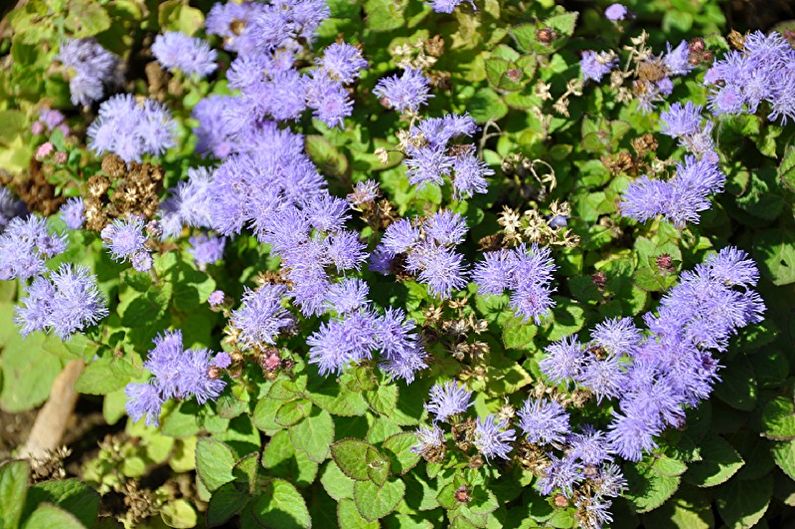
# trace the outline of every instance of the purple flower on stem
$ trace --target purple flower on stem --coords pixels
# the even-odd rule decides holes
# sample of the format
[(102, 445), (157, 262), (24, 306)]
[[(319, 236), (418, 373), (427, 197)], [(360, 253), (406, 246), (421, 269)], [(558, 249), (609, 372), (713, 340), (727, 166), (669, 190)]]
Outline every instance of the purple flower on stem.
[(430, 87), (428, 80), (419, 69), (406, 69), (401, 76), (396, 75), (383, 78), (378, 82), (373, 90), (373, 94), (380, 98), (387, 106), (401, 112), (409, 111), (414, 113), (431, 97), (429, 93)]
[(425, 409), (430, 413), (434, 415), (434, 421), (446, 422), (452, 416), (463, 413), (473, 404), (471, 401), (472, 394), (463, 387), (452, 381), (449, 381), (442, 384), (437, 383), (431, 389), (429, 395), (429, 400), (425, 405)]
[(497, 421), (494, 415), (489, 415), (484, 419), (478, 419), (475, 426), (473, 444), (484, 457), (488, 461), (495, 457), (503, 459), (509, 459), (509, 454), (512, 449), (512, 444), (516, 438), (514, 430), (506, 427), (505, 421)]
[(528, 441), (535, 444), (562, 443), (570, 432), (569, 417), (562, 405), (556, 401), (527, 399), (518, 413), (520, 427), (525, 434)]
[(204, 77), (216, 70), (216, 51), (211, 49), (207, 43), (200, 39), (191, 37), (183, 33), (171, 31), (156, 36), (151, 48), (152, 52), (160, 64), (170, 71), (179, 70), (186, 74)]

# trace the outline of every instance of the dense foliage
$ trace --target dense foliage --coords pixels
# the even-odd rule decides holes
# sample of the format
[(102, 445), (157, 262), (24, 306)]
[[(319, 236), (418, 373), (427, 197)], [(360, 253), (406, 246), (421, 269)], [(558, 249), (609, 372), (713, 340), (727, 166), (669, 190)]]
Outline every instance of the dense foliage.
[(273, 528), (711, 528), (784, 527), (795, 522), (795, 393), (793, 377), (795, 254), (795, 35), (789, 24), (733, 31), (713, 1), (590, 2), (563, 7), (550, 0), (277, 0), (263, 1), (33, 0), (19, 3), (0, 23), (0, 315), (0, 422), (0, 528), (212, 527)]

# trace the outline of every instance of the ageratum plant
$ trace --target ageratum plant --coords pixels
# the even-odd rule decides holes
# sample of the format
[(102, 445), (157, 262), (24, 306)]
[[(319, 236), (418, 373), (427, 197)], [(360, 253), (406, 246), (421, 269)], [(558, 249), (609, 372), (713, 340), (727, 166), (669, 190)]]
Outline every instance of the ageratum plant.
[(0, 528), (218, 527), (263, 528), (635, 528), (788, 527), (795, 522), (795, 396), (792, 379), (795, 153), (795, 41), (792, 23), (766, 25), (727, 19), (718, 2), (526, 2), (506, 0), (287, 0), (210, 2), (65, 0), (20, 2), (0, 23), (0, 184)]

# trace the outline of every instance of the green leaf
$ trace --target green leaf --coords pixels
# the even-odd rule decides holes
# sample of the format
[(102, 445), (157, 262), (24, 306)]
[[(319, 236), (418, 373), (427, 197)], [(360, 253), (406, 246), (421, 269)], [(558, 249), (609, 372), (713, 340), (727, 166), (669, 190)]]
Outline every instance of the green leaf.
[(46, 481), (35, 484), (29, 489), (27, 499), (25, 503), (25, 518), (41, 504), (46, 503), (54, 504), (75, 516), (84, 526), (91, 527), (96, 521), (100, 504), (99, 494), (93, 489), (76, 478)]
[(777, 286), (785, 285), (795, 282), (795, 235), (785, 230), (776, 229), (754, 233), (753, 248), (754, 259), (760, 264), (761, 271)]
[(275, 418), (276, 422), (286, 427), (296, 424), (308, 416), (312, 409), (312, 402), (305, 400), (297, 400), (293, 401), (289, 401), (281, 405), (277, 410)]
[(324, 410), (315, 410), (312, 415), (308, 416), (304, 420), (290, 428), (290, 437), (295, 447), (306, 454), (309, 459), (317, 463), (323, 462), (329, 456), (329, 448), (334, 439), (334, 424), (330, 414)]
[(110, 27), (111, 23), (110, 17), (103, 7), (97, 2), (90, 0), (69, 0), (69, 10), (64, 22), (66, 29), (70, 31), (72, 38), (84, 38), (96, 35), (106, 30)]
[(23, 339), (16, 331), (4, 347), (0, 356), (0, 366), (3, 382), (0, 392), (0, 406), (6, 411), (12, 413), (22, 412), (35, 407), (47, 400), (53, 381), (60, 371), (62, 366), (61, 362), (56, 356), (45, 351), (44, 346), (45, 336), (41, 333), (34, 333)]
[(467, 104), (467, 108), (470, 114), (478, 124), (483, 124), (491, 120), (498, 120), (506, 115), (508, 111), (507, 105), (503, 102), (501, 97), (492, 88), (484, 87), (476, 91)]
[(384, 517), (393, 511), (402, 499), (405, 493), (405, 484), (400, 480), (394, 481), (387, 481), (383, 486), (379, 486), (371, 481), (357, 481), (354, 485), (354, 500), (357, 508), (362, 517), (369, 521), (374, 521)]
[(177, 499), (168, 502), (160, 508), (160, 514), (163, 521), (167, 526), (179, 529), (189, 529), (195, 527), (197, 523), (197, 513), (189, 502), (184, 499)]
[(134, 368), (130, 362), (123, 358), (107, 357), (90, 362), (78, 379), (74, 388), (81, 393), (96, 395), (106, 395), (124, 387), (135, 377), (140, 375), (140, 371)]
[(795, 441), (790, 441), (786, 442), (781, 442), (773, 443), (772, 449), (771, 449), (774, 461), (779, 468), (793, 480), (795, 480)]
[(262, 460), (262, 466), (269, 470), (269, 475), (289, 479), (300, 486), (308, 486), (313, 482), (318, 470), (318, 464), (308, 458), (304, 452), (296, 451), (293, 446), (288, 431), (280, 431), (271, 438), (263, 451)]
[(85, 529), (85, 527), (78, 519), (68, 512), (48, 503), (44, 503), (37, 508), (26, 521), (22, 527), (24, 529)]
[(213, 492), (208, 505), (206, 518), (208, 527), (214, 527), (222, 525), (244, 509), (250, 497), (247, 491), (241, 490), (235, 483), (231, 482), (223, 485)]
[(792, 192), (795, 192), (795, 143), (790, 143), (785, 149), (777, 170), (777, 175), (782, 184)]
[(749, 529), (762, 519), (769, 505), (773, 489), (773, 482), (771, 474), (757, 480), (732, 480), (721, 490), (717, 500), (718, 511), (729, 529)]
[(309, 381), (307, 386), (306, 397), (310, 399), (314, 404), (334, 415), (341, 416), (359, 416), (364, 415), (368, 408), (368, 404), (361, 392), (350, 391), (344, 385), (340, 385), (334, 377), (313, 377), (310, 375)]
[(795, 405), (791, 397), (781, 396), (772, 400), (765, 405), (762, 415), (762, 426), (764, 435), (770, 439), (780, 441), (786, 441), (795, 439)]
[(667, 527), (683, 529), (711, 529), (714, 525), (714, 519), (710, 503), (707, 499), (694, 495), (692, 498), (688, 496), (681, 497), (677, 495), (658, 508), (644, 516), (645, 526), (651, 528), (660, 528)]
[(403, 432), (391, 436), (385, 440), (381, 446), (391, 460), (391, 472), (402, 475), (416, 466), (420, 459), (420, 455), (410, 449), (418, 443), (415, 432)]
[(742, 357), (736, 359), (721, 371), (721, 383), (716, 385), (715, 391), (715, 395), (724, 402), (737, 409), (744, 411), (750, 411), (754, 409), (756, 405), (758, 389), (753, 369), (749, 362), (746, 358)]
[(335, 500), (339, 501), (345, 498), (353, 499), (354, 480), (344, 474), (332, 459), (326, 466), (321, 476), (321, 483), (329, 496)]
[(364, 7), (366, 13), (365, 22), (367, 28), (375, 32), (383, 32), (401, 28), (405, 23), (404, 13), (409, 0), (366, 0)]
[(16, 529), (20, 521), (28, 490), (28, 484), (30, 469), (27, 461), (11, 461), (0, 465), (0, 520), (2, 528)]
[(196, 447), (196, 468), (199, 478), (210, 492), (214, 491), (224, 484), (232, 481), (234, 477), (232, 470), (236, 462), (234, 454), (230, 448), (222, 442), (208, 438), (200, 438)]
[(344, 439), (334, 443), (331, 447), (331, 454), (333, 459), (341, 471), (350, 478), (356, 480), (365, 481), (370, 479), (369, 474), (368, 460), (376, 460), (379, 455), (375, 447), (365, 442), (358, 439)]
[(350, 499), (342, 499), (337, 506), (337, 518), (340, 529), (377, 529), (381, 526), (378, 521), (367, 521), (359, 512), (354, 501)]
[(253, 415), (253, 423), (255, 427), (269, 435), (273, 435), (284, 427), (275, 421), (276, 414), (279, 408), (282, 404), (282, 401), (272, 398), (265, 397), (260, 399), (256, 404)]
[(390, 464), (377, 450), (368, 450), (366, 453), (366, 457), (368, 478), (381, 487), (386, 481), (389, 476), (389, 472)]
[(347, 173), (349, 164), (347, 158), (323, 136), (317, 135), (308, 135), (305, 139), (306, 152), (319, 169), (322, 174), (337, 177), (341, 177)]
[(291, 483), (281, 479), (274, 479), (267, 484), (262, 492), (251, 501), (251, 508), (254, 518), (265, 527), (284, 529), (308, 529), (312, 526), (310, 516), (303, 497)]
[(625, 468), (625, 473), (628, 483), (628, 490), (623, 494), (633, 505), (637, 512), (642, 513), (650, 511), (660, 506), (675, 493), (679, 486), (681, 478), (677, 476), (661, 476), (653, 470), (653, 466), (645, 461), (636, 465), (630, 465)]
[(739, 453), (725, 440), (721, 436), (712, 435), (699, 442), (702, 460), (692, 464), (685, 475), (687, 481), (701, 487), (711, 487), (725, 482), (731, 478), (745, 463)]

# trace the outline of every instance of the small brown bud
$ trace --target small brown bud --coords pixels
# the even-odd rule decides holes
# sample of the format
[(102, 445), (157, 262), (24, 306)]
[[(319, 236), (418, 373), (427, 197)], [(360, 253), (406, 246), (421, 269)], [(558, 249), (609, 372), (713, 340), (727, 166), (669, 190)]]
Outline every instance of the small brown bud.
[(596, 271), (591, 277), (593, 284), (599, 288), (600, 290), (604, 288), (606, 283), (606, 274), (601, 271)]
[(218, 379), (221, 375), (222, 369), (216, 366), (210, 366), (208, 369), (207, 374), (208, 378), (213, 379)]
[(505, 74), (508, 79), (513, 82), (517, 82), (521, 80), (522, 76), (522, 72), (520, 69), (514, 68), (510, 68), (512, 69), (507, 70)]
[(538, 41), (544, 44), (549, 44), (557, 38), (557, 33), (551, 28), (545, 27), (537, 30), (536, 35)]
[(463, 485), (455, 491), (454, 496), (456, 500), (460, 503), (467, 503), (471, 500), (471, 496), (468, 487), (465, 485)]
[(701, 53), (706, 49), (706, 45), (702, 37), (694, 37), (689, 43), (689, 49), (691, 53)]
[(563, 508), (568, 507), (569, 503), (566, 497), (562, 494), (556, 494), (553, 500), (554, 505), (559, 508)]
[(661, 273), (673, 273), (674, 271), (673, 262), (672, 257), (668, 254), (662, 254), (656, 257), (656, 263)]

